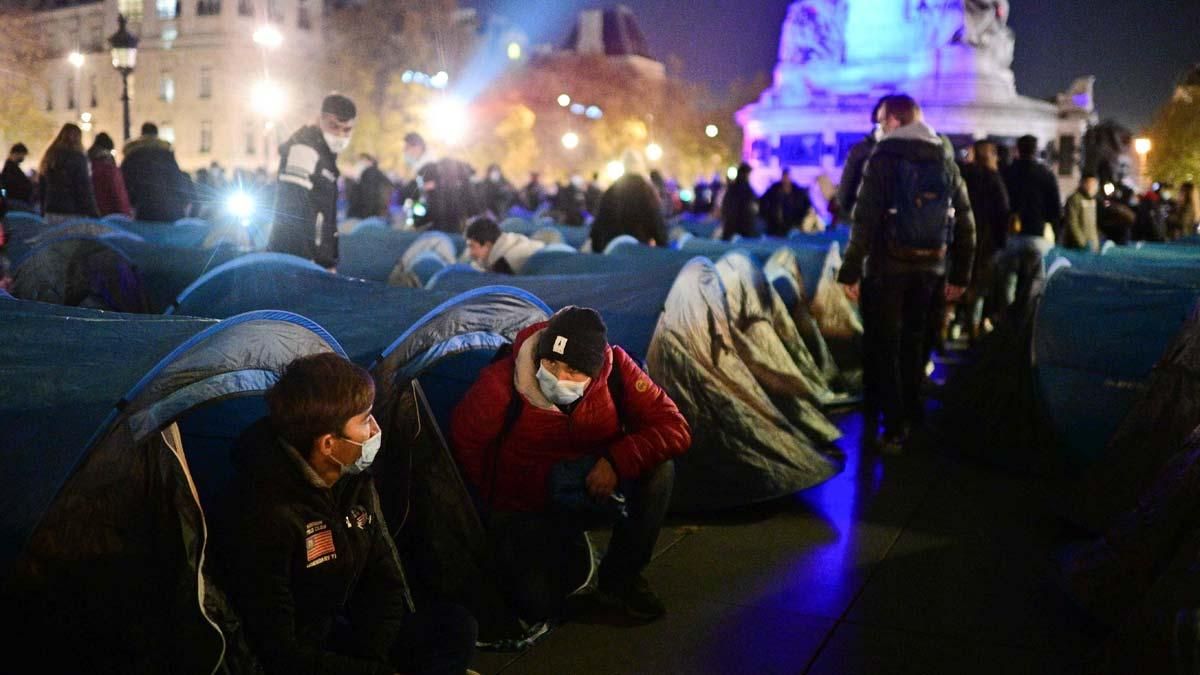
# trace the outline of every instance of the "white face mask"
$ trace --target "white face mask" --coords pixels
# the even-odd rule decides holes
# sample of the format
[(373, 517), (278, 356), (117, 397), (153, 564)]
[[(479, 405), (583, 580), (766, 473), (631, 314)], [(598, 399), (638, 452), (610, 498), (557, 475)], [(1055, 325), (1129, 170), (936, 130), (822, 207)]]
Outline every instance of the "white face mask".
[(536, 376), (540, 389), (547, 399), (558, 405), (570, 405), (581, 398), (591, 379), (581, 382), (561, 381), (543, 366), (539, 366)]
[(381, 447), (382, 439), (382, 431), (380, 430), (369, 438), (361, 443), (342, 437), (344, 441), (361, 447), (361, 455), (353, 464), (344, 464), (331, 454), (329, 456), (341, 466), (342, 474), (358, 474), (368, 469), (371, 465)]
[(330, 150), (335, 154), (339, 154), (349, 146), (351, 138), (349, 135), (345, 136), (336, 136), (326, 132), (322, 132), (325, 141)]

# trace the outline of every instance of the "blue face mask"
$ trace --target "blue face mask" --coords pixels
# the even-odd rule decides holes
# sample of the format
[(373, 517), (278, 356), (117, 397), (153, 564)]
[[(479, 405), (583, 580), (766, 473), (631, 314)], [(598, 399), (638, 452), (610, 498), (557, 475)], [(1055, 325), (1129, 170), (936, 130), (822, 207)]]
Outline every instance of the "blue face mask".
[(591, 380), (577, 382), (561, 381), (543, 366), (539, 366), (536, 375), (540, 390), (552, 402), (558, 405), (570, 405), (581, 398)]
[[(382, 431), (380, 430), (362, 443), (343, 437), (342, 440), (361, 447), (360, 457), (353, 464), (344, 464), (331, 454), (331, 458), (340, 465), (343, 474), (358, 474), (368, 469), (371, 465), (381, 447), (382, 437)], [(374, 423), (374, 417), (371, 422)]]

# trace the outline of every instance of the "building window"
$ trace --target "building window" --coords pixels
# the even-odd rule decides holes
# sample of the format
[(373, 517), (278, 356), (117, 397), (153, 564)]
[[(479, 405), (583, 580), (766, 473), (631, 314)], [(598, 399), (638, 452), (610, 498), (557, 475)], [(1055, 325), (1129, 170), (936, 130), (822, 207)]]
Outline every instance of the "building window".
[(267, 0), (267, 8), (268, 20), (277, 23), (282, 23), (284, 16), (279, 0)]
[(160, 78), (159, 99), (169, 103), (173, 102), (175, 95), (175, 84), (171, 71), (163, 71)]
[(310, 11), (308, 6), (306, 0), (299, 0), (297, 11), (297, 23), (299, 28), (303, 30), (310, 30), (312, 26)]
[(200, 69), (199, 92), (199, 98), (204, 99), (209, 99), (212, 95), (212, 66), (202, 66)]
[(142, 4), (143, 0), (117, 0), (117, 11), (126, 16), (124, 17), (135, 23), (142, 20)]
[(198, 0), (196, 5), (197, 15), (200, 16), (216, 16), (220, 14), (221, 10), (221, 0)]
[(199, 151), (202, 153), (209, 153), (212, 149), (212, 125), (211, 121), (205, 120), (201, 122), (200, 131), (200, 147)]
[(245, 154), (248, 156), (253, 156), (256, 154), (257, 142), (257, 127), (255, 123), (251, 121), (246, 124), (245, 129)]
[(177, 18), (180, 14), (181, 6), (180, 8), (181, 0), (156, 0), (157, 17), (160, 19), (170, 19)]
[(238, 14), (241, 16), (247, 16), (252, 17), (254, 14), (254, 0), (238, 0)]

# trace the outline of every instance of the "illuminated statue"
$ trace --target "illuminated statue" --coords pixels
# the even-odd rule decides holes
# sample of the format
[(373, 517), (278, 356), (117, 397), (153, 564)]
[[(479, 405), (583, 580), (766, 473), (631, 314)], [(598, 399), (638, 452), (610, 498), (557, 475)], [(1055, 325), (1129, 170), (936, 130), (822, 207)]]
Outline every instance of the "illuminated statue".
[(845, 27), (847, 3), (842, 0), (802, 0), (791, 5), (783, 26), (779, 54), (780, 62), (804, 65), (822, 62), (839, 63), (845, 58)]

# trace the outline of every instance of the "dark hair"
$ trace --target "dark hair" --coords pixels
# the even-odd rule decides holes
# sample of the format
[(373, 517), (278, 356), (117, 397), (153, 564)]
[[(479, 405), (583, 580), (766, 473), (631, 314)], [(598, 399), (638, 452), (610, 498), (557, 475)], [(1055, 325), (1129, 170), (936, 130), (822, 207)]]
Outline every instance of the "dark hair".
[(422, 148), (427, 147), (425, 141), (419, 133), (413, 132), (408, 132), (404, 137), (404, 145), (420, 145)]
[(592, 251), (600, 254), (611, 240), (620, 234), (629, 234), (644, 244), (653, 238), (658, 245), (667, 245), (666, 230), (659, 197), (655, 189), (647, 179), (638, 174), (627, 173), (615, 181), (603, 194), (598, 205), (591, 232)]
[(1082, 182), (1089, 179), (1098, 179), (1098, 175), (1095, 171), (1087, 170), (1082, 173), (1080, 181)]
[(65, 123), (44, 154), (38, 171), (43, 175), (47, 174), (62, 162), (68, 154), (83, 154), (82, 133), (80, 127), (72, 123)]
[(149, 122), (144, 122), (141, 127), (141, 134), (144, 136), (158, 136), (159, 130), (156, 124)]
[(10, 154), (28, 154), (28, 150), (26, 146), (22, 143), (17, 143), (10, 149)]
[(340, 435), (347, 422), (353, 417), (370, 409), (374, 401), (375, 387), (369, 372), (337, 354), (328, 352), (298, 358), (286, 366), (283, 375), (265, 395), (272, 424), (279, 435), (307, 457), (315, 438), (327, 433)]
[(1038, 138), (1032, 135), (1024, 135), (1017, 139), (1017, 153), (1019, 158), (1026, 159), (1031, 159), (1036, 155), (1038, 147)]
[(482, 244), (489, 244), (497, 241), (501, 233), (499, 226), (493, 219), (486, 217), (479, 217), (470, 222), (467, 227), (464, 235), (467, 240), (473, 240)]
[(911, 96), (904, 94), (888, 95), (881, 101), (885, 117), (889, 116), (896, 118), (904, 126), (916, 121), (921, 112), (920, 106)]
[(114, 150), (114, 143), (111, 137), (106, 132), (99, 132), (94, 139), (93, 147), (99, 147), (109, 151)]
[(357, 115), (356, 107), (352, 100), (345, 96), (337, 93), (332, 93), (325, 97), (322, 103), (321, 110), (321, 114), (331, 114), (340, 121), (345, 122), (355, 119)]

